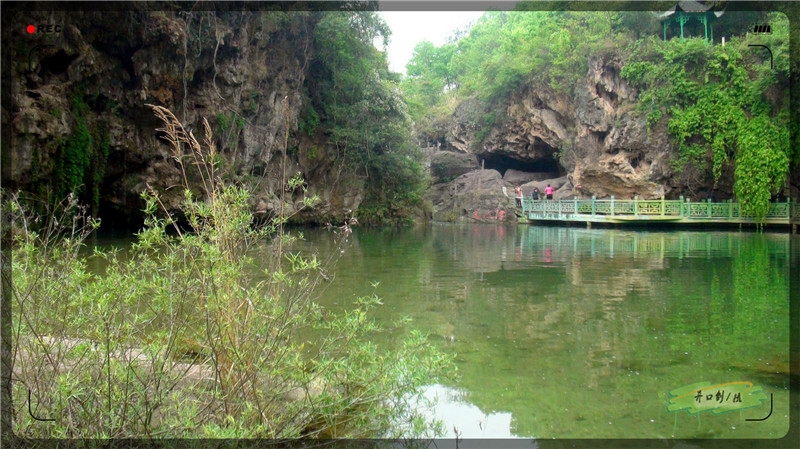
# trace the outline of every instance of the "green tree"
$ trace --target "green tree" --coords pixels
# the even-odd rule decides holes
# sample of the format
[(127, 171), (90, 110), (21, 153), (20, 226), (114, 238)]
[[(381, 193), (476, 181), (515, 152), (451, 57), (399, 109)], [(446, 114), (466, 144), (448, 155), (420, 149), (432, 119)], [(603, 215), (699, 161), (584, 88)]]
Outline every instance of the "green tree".
[(774, 71), (765, 57), (749, 47), (753, 37), (732, 38), (728, 45), (708, 45), (701, 39), (675, 39), (665, 42), (656, 38), (637, 42), (632, 47), (632, 54), (622, 71), (622, 76), (641, 89), (639, 103), (650, 127), (666, 121), (668, 131), (679, 148), (672, 167), (679, 173), (688, 163), (710, 174), (711, 182), (716, 186), (726, 166), (734, 166), (734, 192), (741, 203), (743, 213), (763, 219), (768, 210), (770, 198), (782, 188), (789, 170), (788, 96), (784, 94), (788, 87), (788, 34), (786, 15), (776, 13), (768, 16), (774, 32), (772, 36)]
[(527, 83), (544, 82), (556, 91), (573, 95), (575, 86), (587, 70), (589, 57), (603, 51), (608, 51), (616, 47), (616, 42), (630, 31), (621, 25), (622, 17), (619, 12), (609, 11), (590, 12), (578, 11), (528, 11), (524, 4), (514, 11), (506, 12), (488, 12), (471, 29), (469, 35), (458, 41), (456, 51), (452, 58), (451, 71), (456, 74), (456, 84), (462, 88), (462, 96), (477, 94), (480, 98), (493, 102), (500, 102)]
[(329, 12), (322, 15), (314, 31), (315, 46), (317, 53), (311, 65), (310, 89), (312, 105), (319, 117), (318, 132), (322, 131), (355, 173), (365, 179), (368, 185), (364, 205), (358, 213), (362, 221), (379, 223), (409, 220), (411, 211), (420, 205), (420, 193), (424, 181), (417, 151), (410, 143), (410, 121), (405, 103), (400, 93), (399, 80), (389, 72), (385, 53), (375, 48), (373, 42), (377, 39), (388, 39), (389, 31), (382, 19), (374, 12), (361, 11), (357, 12)]
[(452, 88), (454, 78), (448, 68), (449, 62), (456, 47), (451, 43), (438, 48), (428, 41), (423, 41), (416, 46), (409, 62), (406, 67), (408, 78), (404, 80), (404, 91), (417, 100), (425, 107), (429, 107), (438, 103), (446, 88)]
[[(13, 248), (12, 331), (15, 377), (11, 383), (15, 435), (32, 438), (337, 438), (420, 437), (435, 429), (414, 406), (421, 386), (434, 381), (449, 360), (430, 346), (426, 335), (412, 331), (389, 352), (371, 343), (369, 336), (384, 329), (368, 318), (368, 312), (381, 303), (375, 296), (360, 298), (346, 313), (333, 314), (312, 301), (327, 258), (289, 253), (282, 249), (292, 238), (281, 231), (282, 216), (266, 224), (255, 223), (248, 204), (249, 192), (235, 184), (226, 184), (218, 170), (210, 127), (205, 121), (207, 148), (203, 148), (167, 109), (153, 107), (172, 143), (172, 158), (184, 175), (185, 196), (181, 206), (188, 230), (166, 211), (156, 191), (144, 192), (146, 222), (127, 253), (97, 250), (88, 257), (80, 253), (84, 238), (100, 224), (87, 219), (74, 194), (49, 216), (36, 218), (26, 213), (16, 196), (3, 204), (16, 230)], [(27, 412), (32, 390), (36, 413), (53, 419), (44, 427)], [(350, 231), (346, 222), (341, 233), (331, 236), (341, 244)], [(387, 330), (398, 336), (406, 322), (400, 321)], [(31, 230), (33, 219), (45, 223), (40, 234)], [(99, 263), (101, 270), (89, 271), (89, 262)], [(189, 186), (187, 179), (200, 179), (199, 185)], [(203, 192), (203, 200), (197, 199), (192, 190)]]

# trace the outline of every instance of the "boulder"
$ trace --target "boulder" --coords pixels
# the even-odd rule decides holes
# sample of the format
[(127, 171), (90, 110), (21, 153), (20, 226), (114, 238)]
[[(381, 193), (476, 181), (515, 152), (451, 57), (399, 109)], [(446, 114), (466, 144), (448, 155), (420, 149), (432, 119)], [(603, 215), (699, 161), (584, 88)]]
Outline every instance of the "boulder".
[(437, 182), (448, 182), (461, 175), (480, 168), (476, 156), (471, 153), (459, 153), (447, 151), (437, 151), (431, 157), (431, 174)]
[(503, 180), (513, 185), (519, 185), (534, 181), (541, 181), (558, 177), (558, 173), (538, 172), (528, 172), (512, 169), (507, 169), (503, 177)]
[(612, 155), (604, 154), (594, 163), (582, 161), (577, 164), (572, 179), (575, 185), (581, 184), (583, 195), (590, 197), (594, 195), (600, 198), (607, 198), (611, 196), (621, 199), (632, 199), (635, 195), (642, 199), (657, 199), (666, 194), (668, 190), (664, 185), (651, 181), (650, 161), (640, 156), (626, 152)]
[[(471, 220), (477, 211), (478, 218), (489, 220), (496, 220), (498, 216), (504, 221), (515, 221), (514, 208), (513, 188), (509, 183), (505, 182), (498, 171), (491, 169), (473, 171), (460, 176), (451, 182), (436, 185), (427, 193), (426, 198), (433, 204), (433, 221), (456, 221), (462, 219)], [(506, 187), (506, 193), (502, 190)], [(500, 215), (499, 211), (504, 211)]]

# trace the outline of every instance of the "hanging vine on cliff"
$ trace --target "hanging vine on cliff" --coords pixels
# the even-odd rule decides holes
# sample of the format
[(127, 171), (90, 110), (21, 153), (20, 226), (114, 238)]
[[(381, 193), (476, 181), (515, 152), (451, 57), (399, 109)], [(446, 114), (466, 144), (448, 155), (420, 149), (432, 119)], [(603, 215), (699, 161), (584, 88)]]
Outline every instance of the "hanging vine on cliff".
[(721, 178), (724, 167), (734, 167), (733, 191), (742, 206), (742, 213), (762, 219), (766, 216), (771, 198), (783, 188), (789, 168), (788, 96), (784, 97), (788, 84), (788, 23), (782, 14), (771, 14), (769, 18), (774, 33), (770, 37), (776, 63), (774, 70), (749, 48), (752, 37), (732, 37), (727, 45), (709, 45), (702, 39), (676, 39), (665, 41), (654, 38), (638, 43), (633, 54), (621, 73), (627, 80), (641, 89), (640, 103), (652, 127), (663, 120), (678, 147), (678, 153), (673, 160), (673, 170), (679, 172), (690, 166), (709, 174), (714, 186)]

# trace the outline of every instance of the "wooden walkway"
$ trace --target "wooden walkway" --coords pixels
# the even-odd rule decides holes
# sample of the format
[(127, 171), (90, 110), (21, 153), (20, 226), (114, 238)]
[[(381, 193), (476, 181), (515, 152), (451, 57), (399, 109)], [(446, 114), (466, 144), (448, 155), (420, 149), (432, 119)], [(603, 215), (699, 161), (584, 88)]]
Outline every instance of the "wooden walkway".
[(763, 221), (741, 215), (740, 204), (732, 202), (690, 202), (681, 198), (677, 200), (629, 200), (617, 200), (612, 197), (609, 199), (535, 200), (528, 198), (523, 199), (521, 222), (550, 221), (596, 223), (627, 224), (665, 223), (684, 224), (743, 224), (790, 225), (790, 216), (794, 217), (791, 223), (796, 225), (800, 220), (800, 210), (797, 203), (790, 200), (778, 203), (772, 203), (766, 217)]

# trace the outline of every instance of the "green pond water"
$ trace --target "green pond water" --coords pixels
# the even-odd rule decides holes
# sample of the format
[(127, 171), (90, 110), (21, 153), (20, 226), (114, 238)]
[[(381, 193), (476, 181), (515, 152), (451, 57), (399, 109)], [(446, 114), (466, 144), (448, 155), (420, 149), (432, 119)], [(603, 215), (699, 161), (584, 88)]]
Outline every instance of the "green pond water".
[[(428, 413), (443, 421), (451, 439), (457, 430), (461, 438), (782, 438), (789, 431), (789, 234), (772, 233), (676, 231), (652, 232), (528, 226), (434, 224), (418, 228), (383, 230), (356, 230), (344, 246), (320, 302), (334, 309), (347, 307), (357, 295), (378, 294), (384, 304), (373, 317), (388, 323), (402, 316), (412, 317), (414, 327), (430, 333), (430, 343), (455, 355), (457, 370), (440, 383), (426, 388), (426, 395), (439, 401)], [(310, 229), (296, 249), (307, 252), (337, 251), (328, 232)], [(707, 381), (700, 399), (691, 391), (682, 403), (697, 406), (687, 411), (668, 411), (670, 400), (680, 395), (670, 391)], [(738, 410), (716, 415), (709, 410), (694, 414), (701, 405), (711, 409), (713, 400)], [(738, 403), (730, 385), (747, 385), (753, 384)], [(393, 336), (377, 335), (387, 343)], [(749, 408), (741, 410), (750, 394)]]
[[(357, 296), (378, 295), (383, 302), (372, 318), (388, 324), (404, 316), (412, 318), (410, 326), (430, 334), (429, 342), (454, 355), (456, 369), (438, 384), (426, 386), (425, 395), (437, 401), (427, 414), (443, 421), (448, 438), (489, 438), (564, 439), (587, 438), (692, 438), (777, 439), (789, 432), (790, 250), (800, 260), (800, 238), (783, 233), (680, 230), (654, 231), (477, 224), (435, 224), (403, 229), (357, 229), (338, 247), (330, 230), (302, 229), (305, 239), (294, 244), (293, 252), (337, 257), (317, 301), (337, 311), (351, 306)], [(397, 337), (378, 332), (374, 342), (390, 347)], [(710, 410), (716, 401), (736, 410), (716, 415)], [(694, 408), (672, 411), (667, 409), (674, 400)], [(688, 388), (689, 393), (671, 391), (703, 382), (708, 384)], [(694, 388), (703, 390), (699, 400)], [(741, 402), (734, 402), (739, 390)]]

